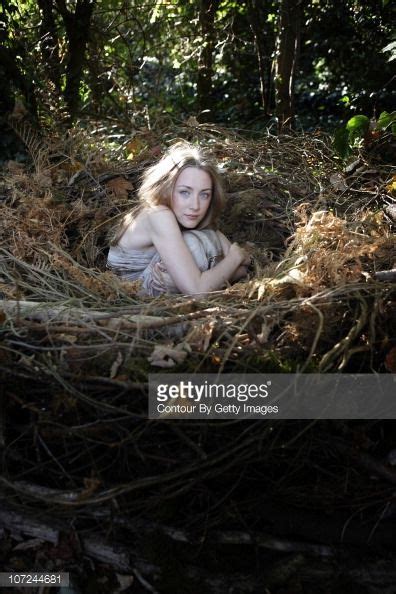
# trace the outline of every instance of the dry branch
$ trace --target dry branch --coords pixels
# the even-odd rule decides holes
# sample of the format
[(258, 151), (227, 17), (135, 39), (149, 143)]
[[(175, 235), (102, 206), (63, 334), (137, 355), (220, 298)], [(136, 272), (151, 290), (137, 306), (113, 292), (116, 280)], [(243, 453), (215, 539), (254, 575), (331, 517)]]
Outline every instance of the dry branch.
[[(67, 492), (28, 483), (24, 481), (11, 481), (0, 475), (0, 483), (3, 487), (26, 497), (43, 501), (49, 504), (62, 505), (66, 508), (71, 507), (85, 507), (95, 504), (103, 503), (121, 495), (154, 487), (187, 477), (193, 473), (199, 475), (204, 472), (209, 476), (218, 474), (216, 468), (220, 463), (224, 469), (233, 467), (239, 460), (237, 454), (243, 457), (244, 450), (249, 450), (250, 445), (256, 441), (256, 436), (249, 436), (238, 441), (231, 447), (226, 448), (201, 461), (175, 471), (142, 478), (101, 491), (93, 494), (91, 489), (71, 491)], [(268, 428), (263, 431), (263, 437), (271, 430)]]
[[(244, 592), (255, 592), (267, 585), (276, 586), (297, 575), (309, 582), (332, 579), (336, 575), (351, 579), (362, 586), (367, 585), (379, 587), (393, 584), (396, 578), (393, 555), (388, 554), (388, 560), (376, 560), (371, 551), (369, 562), (351, 557), (342, 546), (329, 547), (322, 545), (315, 545), (305, 542), (292, 542), (282, 539), (234, 531), (223, 531), (208, 534), (205, 541), (206, 546), (219, 547), (223, 550), (228, 545), (263, 547), (281, 553), (289, 552), (287, 559), (283, 556), (277, 561), (272, 560), (270, 569), (264, 572), (263, 581), (235, 572), (226, 576), (219, 573), (214, 573), (187, 563), (184, 566), (185, 576), (211, 588), (211, 592), (222, 594), (229, 592), (230, 583), (244, 585)], [(111, 545), (102, 534), (92, 534), (87, 537), (77, 533), (82, 554), (100, 563), (105, 563), (118, 572), (133, 573), (148, 592), (158, 592), (154, 584), (161, 580), (163, 568), (144, 559), (134, 547), (119, 540)], [(55, 521), (47, 515), (39, 520), (30, 514), (15, 511), (4, 505), (0, 511), (0, 527), (10, 532), (12, 536), (28, 535), (37, 539), (37, 547), (40, 542), (49, 542), (57, 546), (61, 531), (64, 535), (70, 533), (70, 528), (65, 522)], [(127, 520), (127, 524), (116, 515), (113, 518), (115, 525), (133, 525), (134, 542), (138, 543), (145, 533), (155, 535), (159, 531), (171, 539), (188, 544), (194, 544), (194, 539), (183, 531), (170, 527), (147, 523), (142, 520)], [(312, 556), (319, 556), (320, 564)]]
[(385, 214), (386, 213), (392, 220), (392, 221), (396, 222), (396, 205), (392, 204), (390, 204), (384, 207)]
[[(71, 530), (67, 524), (46, 516), (46, 521), (36, 519), (34, 516), (24, 513), (18, 512), (2, 504), (0, 511), (0, 526), (9, 531), (13, 535), (26, 535), (57, 545), (61, 533), (67, 533)], [(89, 537), (80, 536), (79, 538), (83, 551), (86, 555), (100, 562), (106, 563), (110, 565), (115, 569), (119, 571), (133, 571), (135, 566), (141, 571), (152, 573), (159, 570), (152, 565), (138, 558), (138, 554), (129, 547), (127, 548), (120, 545), (110, 545), (101, 535), (97, 534)]]
[(380, 271), (375, 273), (374, 276), (376, 280), (384, 282), (395, 282), (396, 280), (396, 269), (391, 269), (393, 270)]

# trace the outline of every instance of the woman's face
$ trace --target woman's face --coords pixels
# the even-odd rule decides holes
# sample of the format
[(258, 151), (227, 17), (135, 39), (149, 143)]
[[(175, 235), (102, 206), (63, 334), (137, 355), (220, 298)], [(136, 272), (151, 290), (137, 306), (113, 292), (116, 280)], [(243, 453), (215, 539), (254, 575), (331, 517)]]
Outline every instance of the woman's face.
[(181, 171), (177, 178), (172, 193), (171, 207), (179, 223), (184, 227), (189, 229), (193, 229), (198, 226), (205, 216), (211, 203), (213, 187), (211, 176), (204, 170), (194, 167), (187, 167)]

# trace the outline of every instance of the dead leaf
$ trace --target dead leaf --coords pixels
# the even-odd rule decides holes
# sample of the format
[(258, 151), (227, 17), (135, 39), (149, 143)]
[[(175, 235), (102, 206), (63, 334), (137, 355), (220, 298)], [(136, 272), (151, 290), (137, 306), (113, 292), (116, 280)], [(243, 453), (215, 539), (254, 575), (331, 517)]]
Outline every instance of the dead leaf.
[(50, 172), (46, 170), (43, 170), (33, 176), (35, 181), (40, 188), (51, 188), (52, 186), (52, 178)]
[(340, 173), (335, 173), (330, 176), (329, 180), (333, 187), (335, 189), (339, 191), (344, 191), (347, 189), (347, 185), (343, 177)]
[(150, 149), (150, 153), (153, 157), (157, 157), (161, 155), (162, 151), (162, 149), (161, 145), (156, 145)]
[(273, 328), (273, 324), (268, 324), (264, 321), (262, 324), (260, 333), (256, 337), (259, 344), (264, 344), (268, 342), (268, 338)]
[(16, 545), (13, 549), (13, 551), (22, 551), (36, 548), (42, 545), (44, 541), (38, 538), (35, 538), (24, 541)]
[(120, 585), (120, 586), (115, 592), (115, 594), (119, 594), (127, 589), (133, 584), (134, 580), (134, 576), (132, 575), (124, 575), (116, 573), (116, 576)]
[(148, 358), (151, 365), (166, 368), (172, 367), (184, 361), (190, 351), (191, 353), (191, 347), (186, 341), (175, 346), (173, 344), (167, 345), (156, 345), (152, 353)]
[(132, 139), (124, 146), (128, 155), (127, 159), (130, 159), (137, 155), (141, 152), (146, 148), (147, 148), (147, 142), (141, 138), (140, 137), (136, 137)]
[(387, 191), (391, 193), (396, 193), (396, 175), (394, 176), (393, 176), (391, 181), (386, 187)]
[(294, 284), (300, 286), (304, 286), (305, 282), (305, 276), (303, 272), (298, 268), (291, 268), (285, 275), (280, 278), (276, 278), (272, 280), (269, 284), (272, 286), (277, 286), (289, 283)]
[(25, 167), (23, 164), (13, 160), (10, 160), (6, 162), (6, 168), (8, 172), (14, 175), (17, 175), (23, 173), (25, 169)]
[(133, 191), (133, 184), (129, 180), (122, 177), (117, 177), (106, 182), (106, 188), (115, 195), (115, 197), (124, 199), (128, 199), (129, 195), (128, 192)]
[(81, 496), (86, 496), (90, 495), (94, 492), (100, 487), (101, 483), (102, 482), (98, 479), (93, 477), (85, 477), (84, 480), (84, 490)]
[(186, 338), (186, 342), (196, 350), (200, 352), (206, 352), (209, 346), (213, 333), (214, 329), (216, 325), (216, 320), (210, 320), (199, 324), (195, 324), (187, 335)]
[(12, 118), (18, 120), (18, 121), (23, 119), (28, 113), (28, 111), (24, 104), (20, 100), (16, 100), (14, 104), (14, 107), (12, 113), (10, 114), (10, 118)]
[(59, 334), (59, 339), (68, 343), (73, 344), (77, 341), (77, 336), (69, 334), (64, 333), (60, 333), (62, 334)]
[(199, 123), (196, 117), (195, 116), (191, 116), (185, 120), (185, 124), (190, 127), (198, 127), (199, 125)]

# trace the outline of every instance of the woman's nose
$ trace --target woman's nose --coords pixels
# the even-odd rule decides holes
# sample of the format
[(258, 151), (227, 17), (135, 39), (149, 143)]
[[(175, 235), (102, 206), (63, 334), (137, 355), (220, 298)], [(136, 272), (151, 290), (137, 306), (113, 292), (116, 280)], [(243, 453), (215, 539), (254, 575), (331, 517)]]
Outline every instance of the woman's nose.
[(191, 200), (190, 205), (192, 209), (197, 210), (199, 209), (199, 199), (198, 195), (194, 195), (194, 193), (191, 198)]

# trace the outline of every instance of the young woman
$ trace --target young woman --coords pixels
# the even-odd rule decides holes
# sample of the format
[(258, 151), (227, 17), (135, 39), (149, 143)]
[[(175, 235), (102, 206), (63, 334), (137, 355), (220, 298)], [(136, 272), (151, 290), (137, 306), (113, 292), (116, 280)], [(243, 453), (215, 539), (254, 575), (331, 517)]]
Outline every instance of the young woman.
[(125, 216), (111, 243), (107, 264), (110, 269), (125, 279), (131, 280), (142, 279), (144, 293), (154, 296), (163, 293), (176, 293), (193, 294), (206, 293), (224, 287), (227, 281), (237, 280), (246, 275), (250, 257), (238, 244), (230, 242), (215, 226), (224, 202), (224, 195), (219, 174), (215, 165), (200, 149), (183, 141), (171, 146), (162, 158), (145, 172), (138, 194), (140, 205)]

